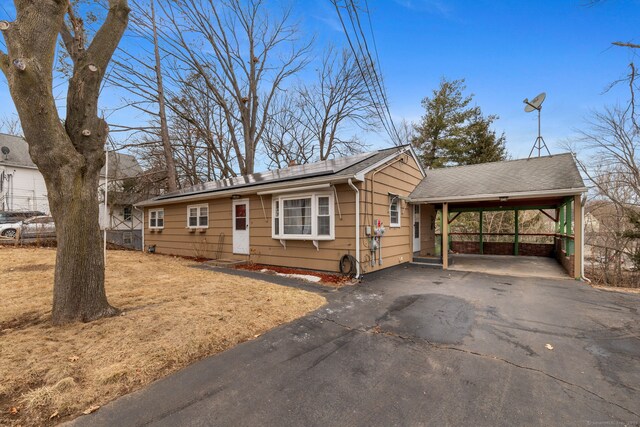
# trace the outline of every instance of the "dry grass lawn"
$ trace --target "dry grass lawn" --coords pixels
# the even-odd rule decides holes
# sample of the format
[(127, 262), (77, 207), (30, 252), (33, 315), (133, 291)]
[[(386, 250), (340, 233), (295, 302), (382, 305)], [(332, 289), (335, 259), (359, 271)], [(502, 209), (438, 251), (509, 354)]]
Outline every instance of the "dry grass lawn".
[(52, 327), (50, 322), (55, 249), (0, 248), (0, 425), (39, 425), (57, 423), (80, 415), (89, 408), (102, 405), (119, 396), (141, 388), (152, 381), (206, 356), (217, 353), (256, 336), (282, 323), (291, 321), (324, 304), (325, 298), (312, 293), (221, 273), (190, 268), (192, 261), (166, 256), (114, 251), (108, 253), (107, 292), (111, 304), (123, 310), (123, 315), (86, 324), (75, 324), (63, 327)]

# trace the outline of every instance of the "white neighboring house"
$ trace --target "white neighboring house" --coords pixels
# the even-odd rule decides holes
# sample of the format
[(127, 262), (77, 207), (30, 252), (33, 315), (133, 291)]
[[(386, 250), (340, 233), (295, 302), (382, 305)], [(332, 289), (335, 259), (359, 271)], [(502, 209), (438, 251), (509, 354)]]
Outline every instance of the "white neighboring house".
[[(43, 177), (30, 157), (26, 141), (21, 137), (0, 133), (0, 211), (43, 211), (46, 215), (50, 213), (46, 186)], [(142, 170), (135, 157), (125, 154), (109, 152), (109, 197), (108, 201), (110, 213), (107, 226), (107, 240), (118, 245), (140, 249), (142, 245), (142, 213), (132, 205), (145, 197), (129, 191), (133, 186), (128, 185), (128, 181), (135, 181), (135, 177), (142, 175)], [(100, 184), (100, 199), (102, 203), (100, 207), (101, 224), (104, 228), (104, 203), (105, 168), (102, 169)]]

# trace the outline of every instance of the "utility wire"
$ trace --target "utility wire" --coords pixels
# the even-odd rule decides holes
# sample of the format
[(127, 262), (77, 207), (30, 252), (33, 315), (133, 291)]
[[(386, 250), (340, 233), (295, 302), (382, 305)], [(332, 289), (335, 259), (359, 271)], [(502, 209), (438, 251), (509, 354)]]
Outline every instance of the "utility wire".
[[(331, 0), (335, 8), (348, 43), (355, 57), (356, 63), (365, 82), (366, 87), (382, 124), (392, 141), (401, 143), (399, 135), (394, 123), (391, 115), (387, 96), (383, 86), (381, 74), (377, 69), (371, 53), (369, 47), (366, 36), (362, 28), (357, 8), (353, 0), (345, 0), (345, 8), (347, 12), (353, 32), (357, 49), (347, 28), (344, 21), (338, 5), (338, 0)], [(374, 36), (374, 48), (376, 52), (376, 56), (379, 65), (379, 59)], [(373, 29), (370, 16), (369, 17), (369, 26), (373, 37)], [(364, 60), (367, 72), (366, 74), (360, 60)], [(367, 3), (366, 9), (369, 16), (369, 9)], [(369, 81), (374, 78), (374, 82)]]
[(369, 79), (362, 66), (359, 60), (360, 55), (354, 46), (344, 21), (337, 2), (339, 0), (331, 0), (331, 1), (335, 8), (348, 43), (355, 57), (356, 64), (365, 83), (369, 95), (373, 102), (377, 113), (385, 130), (390, 136), (392, 135), (391, 130), (386, 122), (386, 117), (383, 112), (380, 111), (380, 103), (378, 98), (377, 100), (377, 91), (375, 95), (373, 94), (369, 83)]
[(371, 54), (361, 25), (359, 17), (357, 13), (354, 1), (351, 0), (351, 2), (360, 31), (363, 37), (367, 54), (372, 64), (372, 67), (378, 75), (376, 80), (383, 98), (385, 107), (398, 144), (402, 143), (391, 114), (387, 94), (384, 85), (383, 75), (381, 71), (376, 71), (375, 65), (379, 68), (381, 64), (378, 53), (377, 45), (373, 29), (370, 10), (368, 6), (368, 1), (365, 0), (365, 9), (367, 16), (368, 22), (376, 59), (375, 64)]

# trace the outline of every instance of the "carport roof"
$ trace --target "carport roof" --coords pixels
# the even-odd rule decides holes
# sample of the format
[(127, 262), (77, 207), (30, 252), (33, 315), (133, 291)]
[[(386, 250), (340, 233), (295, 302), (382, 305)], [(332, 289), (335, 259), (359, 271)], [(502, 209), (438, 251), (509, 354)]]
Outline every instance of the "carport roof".
[(432, 203), (493, 200), (505, 198), (524, 198), (573, 195), (583, 193), (586, 189), (572, 153), (563, 153), (555, 155), (533, 158), (427, 170), (425, 178), (410, 195), (411, 201)]

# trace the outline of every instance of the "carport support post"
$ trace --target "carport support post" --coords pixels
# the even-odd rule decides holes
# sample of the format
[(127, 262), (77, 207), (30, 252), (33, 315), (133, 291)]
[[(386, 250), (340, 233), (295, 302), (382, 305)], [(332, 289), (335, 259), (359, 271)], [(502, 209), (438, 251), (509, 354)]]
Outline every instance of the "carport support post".
[(514, 255), (518, 256), (519, 252), (519, 213), (518, 209), (514, 209), (515, 225), (514, 247)]
[(566, 202), (566, 239), (565, 248), (567, 256), (573, 255), (573, 241), (569, 238), (573, 234), (572, 227), (572, 207), (570, 198), (568, 198)]
[(583, 207), (582, 206), (581, 195), (574, 195), (574, 219), (575, 223), (574, 232), (575, 237), (574, 238), (574, 276), (577, 280), (581, 279), (582, 273), (582, 263), (583, 261), (582, 252), (583, 247), (582, 242), (583, 238), (582, 231), (583, 233), (582, 218), (583, 220), (582, 211)]
[(558, 231), (560, 242), (561, 242), (560, 246), (560, 250), (562, 250), (562, 245), (563, 241), (566, 245), (566, 243), (564, 240), (565, 224), (565, 204), (560, 205), (559, 214)]
[(448, 203), (443, 203), (442, 212), (442, 260), (443, 270), (448, 269), (448, 255), (449, 245), (448, 236), (449, 238), (448, 231), (449, 223), (448, 218), (449, 220), (448, 209)]
[(483, 249), (483, 211), (484, 210), (480, 209), (479, 214), (479, 250), (480, 254), (483, 254), (484, 250)]

